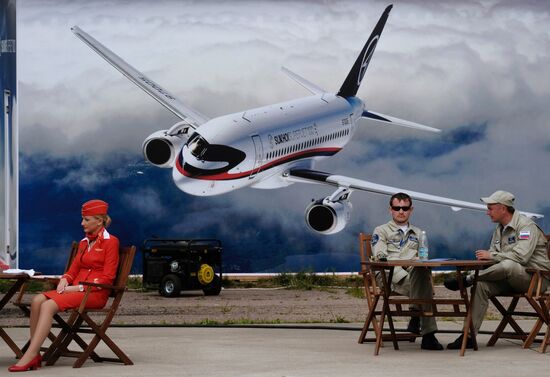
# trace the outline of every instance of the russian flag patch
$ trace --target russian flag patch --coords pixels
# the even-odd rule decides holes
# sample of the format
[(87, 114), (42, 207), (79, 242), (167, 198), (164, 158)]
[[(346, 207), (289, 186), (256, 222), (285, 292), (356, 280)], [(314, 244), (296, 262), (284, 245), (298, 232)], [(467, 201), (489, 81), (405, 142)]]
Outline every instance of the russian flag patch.
[(522, 240), (529, 240), (530, 238), (530, 231), (520, 231), (519, 235), (519, 239)]

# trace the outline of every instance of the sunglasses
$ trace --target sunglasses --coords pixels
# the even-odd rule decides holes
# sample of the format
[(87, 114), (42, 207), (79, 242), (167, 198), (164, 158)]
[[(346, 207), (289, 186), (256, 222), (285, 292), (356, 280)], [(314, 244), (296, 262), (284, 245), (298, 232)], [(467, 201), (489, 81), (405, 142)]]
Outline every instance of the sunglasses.
[(391, 206), (392, 210), (398, 212), (398, 211), (403, 210), (405, 212), (409, 211), (411, 208), (411, 206)]

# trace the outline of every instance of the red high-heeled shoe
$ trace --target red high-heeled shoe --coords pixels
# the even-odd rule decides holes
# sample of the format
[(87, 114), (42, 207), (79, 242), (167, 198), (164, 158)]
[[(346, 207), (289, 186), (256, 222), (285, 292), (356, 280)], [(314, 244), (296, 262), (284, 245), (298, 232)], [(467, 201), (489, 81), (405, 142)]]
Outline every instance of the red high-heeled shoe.
[(19, 372), (31, 370), (36, 370), (40, 368), (41, 368), (42, 356), (39, 354), (26, 364), (21, 366), (14, 364), (7, 369), (11, 372)]

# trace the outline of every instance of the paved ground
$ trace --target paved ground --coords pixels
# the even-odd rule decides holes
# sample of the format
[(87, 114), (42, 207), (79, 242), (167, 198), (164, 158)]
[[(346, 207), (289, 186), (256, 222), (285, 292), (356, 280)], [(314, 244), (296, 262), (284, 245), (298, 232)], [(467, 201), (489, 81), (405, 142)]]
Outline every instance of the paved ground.
[[(78, 371), (71, 368), (71, 359), (63, 359), (54, 367), (44, 367), (37, 372), (28, 372), (32, 376), (91, 376), (95, 377), (108, 376), (158, 377), (171, 376), (234, 376), (267, 377), (374, 376), (440, 376), (453, 377), (476, 376), (514, 377), (531, 375), (546, 376), (550, 365), (550, 353), (540, 354), (533, 350), (523, 350), (516, 342), (498, 341), (495, 347), (485, 347), (488, 336), (480, 335), (480, 350), (468, 351), (464, 357), (460, 357), (457, 351), (421, 351), (418, 343), (400, 343), (401, 350), (396, 351), (388, 344), (382, 350), (380, 356), (373, 356), (374, 344), (357, 344), (360, 326), (356, 324), (345, 324), (346, 330), (338, 330), (338, 325), (333, 323), (333, 329), (237, 328), (200, 328), (194, 327), (162, 328), (114, 328), (108, 332), (134, 361), (136, 365), (126, 366), (106, 363), (100, 364), (89, 361)], [(15, 361), (6, 346), (0, 343), (0, 375), (7, 375), (6, 368)], [(7, 331), (20, 344), (25, 341), (28, 329), (24, 328), (12, 328)], [(443, 344), (452, 341), (457, 335), (445, 333), (437, 335)], [(458, 329), (457, 325), (451, 322), (443, 322), (441, 328), (445, 330)], [(487, 321), (486, 328), (495, 327), (496, 321)], [(351, 332), (349, 327), (357, 327)]]
[[(77, 372), (71, 368), (72, 359), (62, 359), (59, 364), (30, 374), (37, 376), (156, 376), (249, 376), (253, 377), (274, 376), (400, 376), (520, 377), (530, 375), (549, 375), (550, 353), (540, 354), (533, 350), (523, 350), (517, 342), (499, 341), (495, 347), (485, 348), (488, 336), (482, 334), (479, 339), (480, 351), (469, 351), (461, 358), (456, 351), (429, 352), (420, 350), (419, 343), (400, 343), (400, 351), (394, 351), (389, 343), (382, 350), (380, 356), (373, 356), (373, 343), (358, 345), (357, 340), (366, 311), (366, 300), (348, 295), (345, 289), (332, 288), (323, 290), (301, 291), (281, 289), (227, 289), (218, 297), (204, 297), (202, 293), (190, 292), (176, 299), (161, 298), (156, 292), (127, 292), (115, 322), (129, 327), (110, 328), (109, 333), (134, 361), (136, 365), (99, 364), (89, 361)], [(0, 323), (20, 346), (24, 344), (28, 336), (27, 321), (15, 307), (8, 304), (1, 313)], [(147, 325), (255, 323), (259, 322), (272, 324), (271, 328), (255, 327), (138, 327)], [(0, 341), (0, 376), (7, 375), (6, 368), (15, 362), (10, 350)], [(461, 326), (461, 320), (454, 321), (438, 319), (440, 330), (458, 330)], [(455, 339), (457, 334), (443, 332), (437, 337), (445, 345)], [(481, 330), (490, 330), (496, 326), (496, 321), (486, 320)], [(441, 287), (436, 287), (439, 296), (450, 294)], [(276, 323), (300, 324), (290, 328)], [(489, 318), (496, 318), (492, 307)], [(522, 321), (526, 328), (530, 328), (528, 321)], [(397, 327), (404, 327), (405, 322), (400, 322)]]

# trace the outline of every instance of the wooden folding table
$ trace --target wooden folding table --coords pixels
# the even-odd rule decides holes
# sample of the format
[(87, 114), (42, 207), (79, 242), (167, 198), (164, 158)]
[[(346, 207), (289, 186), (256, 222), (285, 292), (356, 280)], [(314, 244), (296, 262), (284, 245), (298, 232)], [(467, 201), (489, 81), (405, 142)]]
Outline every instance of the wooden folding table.
[[(380, 324), (376, 329), (376, 343), (374, 355), (378, 355), (382, 344), (384, 323), (387, 316), (391, 339), (395, 350), (399, 349), (392, 316), (425, 316), (464, 317), (463, 338), (462, 348), (459, 355), (464, 356), (469, 333), (473, 341), (474, 350), (477, 350), (477, 344), (473, 327), (471, 310), (476, 289), (479, 270), (495, 263), (490, 260), (430, 260), (426, 261), (412, 260), (390, 260), (385, 262), (373, 261), (368, 262), (371, 269), (379, 273), (382, 278), (382, 311), (380, 317)], [(391, 284), (394, 268), (399, 266), (405, 268), (411, 267), (416, 268), (430, 268), (444, 267), (456, 269), (456, 275), (459, 285), (460, 298), (441, 298), (433, 297), (429, 299), (412, 299), (401, 296), (391, 296)], [(463, 284), (463, 272), (474, 270), (474, 278), (470, 298)], [(419, 305), (428, 304), (432, 306), (430, 311), (417, 310), (413, 311), (408, 308), (413, 304)], [(368, 319), (374, 317), (375, 308), (371, 308)]]
[[(0, 311), (11, 299), (19, 290), (22, 285), (29, 279), (28, 275), (24, 273), (15, 274), (7, 273), (0, 272), (0, 279), (5, 280), (12, 281), (13, 284), (8, 291), (3, 297), (0, 301)], [(0, 336), (5, 342), (13, 351), (18, 358), (22, 357), (23, 354), (21, 350), (14, 342), (0, 325)]]

